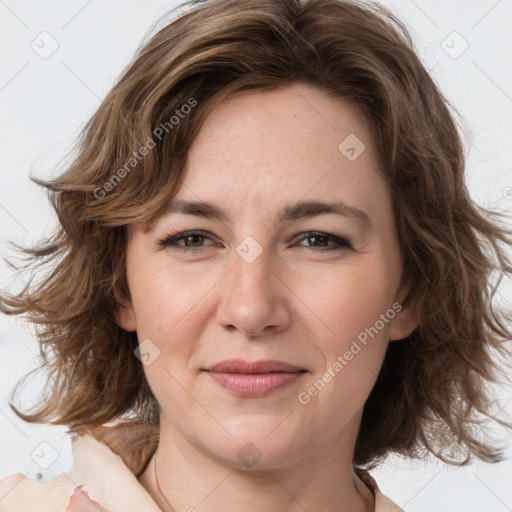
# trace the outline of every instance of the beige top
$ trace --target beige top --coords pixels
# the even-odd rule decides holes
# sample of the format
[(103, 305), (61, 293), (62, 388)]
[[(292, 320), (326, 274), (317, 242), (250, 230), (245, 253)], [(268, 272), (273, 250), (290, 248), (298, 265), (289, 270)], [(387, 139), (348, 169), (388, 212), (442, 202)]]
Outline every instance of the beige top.
[[(151, 496), (139, 482), (138, 477), (142, 474), (155, 450), (158, 442), (157, 426), (132, 426), (122, 425), (114, 427), (98, 427), (73, 438), (72, 444), (73, 464), (70, 470), (43, 484), (26, 477), (21, 473), (0, 480), (0, 512), (69, 512), (71, 503), (70, 498), (77, 486), (82, 486), (96, 506), (93, 510), (112, 512), (162, 512)], [(374, 495), (376, 505), (375, 512), (404, 512), (401, 508), (381, 494), (374, 479), (366, 471), (358, 470), (357, 474), (370, 489)], [(74, 510), (81, 510), (77, 506)]]

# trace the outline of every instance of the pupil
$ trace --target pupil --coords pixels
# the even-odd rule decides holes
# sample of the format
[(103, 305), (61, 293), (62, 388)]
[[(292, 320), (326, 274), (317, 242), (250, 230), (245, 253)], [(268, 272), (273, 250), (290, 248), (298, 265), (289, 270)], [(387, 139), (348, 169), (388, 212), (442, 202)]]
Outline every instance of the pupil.
[(196, 245), (196, 243), (194, 243), (194, 239), (195, 241), (195, 242), (199, 243), (202, 237), (201, 236), (201, 235), (194, 234), (189, 236), (188, 239), (190, 242), (192, 239), (192, 245)]
[(321, 246), (325, 246), (327, 241), (325, 236), (312, 236), (311, 239), (314, 246), (316, 242), (320, 242), (319, 245)]

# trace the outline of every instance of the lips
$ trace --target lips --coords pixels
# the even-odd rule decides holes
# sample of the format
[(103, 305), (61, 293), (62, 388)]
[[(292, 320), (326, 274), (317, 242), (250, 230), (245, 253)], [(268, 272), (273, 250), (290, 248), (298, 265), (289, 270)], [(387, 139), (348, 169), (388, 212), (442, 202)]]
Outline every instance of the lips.
[(306, 371), (302, 368), (285, 362), (274, 360), (269, 360), (253, 362), (250, 362), (239, 359), (232, 359), (230, 360), (222, 361), (208, 368), (207, 371), (219, 373), (231, 373), (258, 374), (279, 372), (296, 373), (294, 372)]
[(294, 382), (300, 379), (306, 370), (286, 362), (271, 360), (254, 362), (250, 362), (238, 359), (232, 359), (215, 364), (206, 370), (207, 373), (215, 383), (236, 396), (247, 398), (257, 398), (267, 396), (290, 385)]

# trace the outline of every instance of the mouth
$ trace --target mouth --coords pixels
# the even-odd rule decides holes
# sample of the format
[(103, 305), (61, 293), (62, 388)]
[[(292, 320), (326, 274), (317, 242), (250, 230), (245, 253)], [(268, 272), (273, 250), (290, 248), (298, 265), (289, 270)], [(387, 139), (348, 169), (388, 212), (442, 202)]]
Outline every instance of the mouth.
[(236, 396), (249, 398), (250, 397), (254, 398), (267, 396), (292, 384), (301, 378), (308, 371), (295, 365), (281, 361), (269, 360), (265, 361), (251, 362), (238, 359), (233, 359), (218, 363), (204, 370), (213, 380), (217, 384)]

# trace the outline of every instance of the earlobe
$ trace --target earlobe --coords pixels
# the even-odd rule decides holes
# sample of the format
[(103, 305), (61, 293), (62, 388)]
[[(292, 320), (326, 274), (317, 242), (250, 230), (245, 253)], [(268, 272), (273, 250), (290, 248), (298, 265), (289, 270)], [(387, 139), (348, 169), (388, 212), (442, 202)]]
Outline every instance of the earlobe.
[(120, 327), (126, 331), (131, 332), (136, 331), (136, 320), (134, 311), (133, 306), (129, 303), (120, 303), (115, 314), (115, 321)]
[[(418, 316), (413, 304), (410, 304), (408, 300), (409, 296), (409, 288), (405, 287), (400, 290), (399, 297), (393, 305), (393, 309), (397, 312), (391, 323), (389, 333), (389, 340), (401, 340), (408, 337), (419, 325)], [(407, 305), (402, 304), (406, 301)]]
[(419, 325), (415, 315), (410, 307), (402, 307), (397, 313), (391, 322), (389, 333), (389, 340), (401, 340), (408, 337), (416, 328)]

